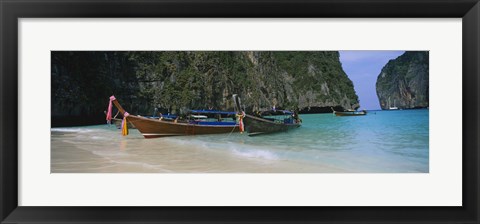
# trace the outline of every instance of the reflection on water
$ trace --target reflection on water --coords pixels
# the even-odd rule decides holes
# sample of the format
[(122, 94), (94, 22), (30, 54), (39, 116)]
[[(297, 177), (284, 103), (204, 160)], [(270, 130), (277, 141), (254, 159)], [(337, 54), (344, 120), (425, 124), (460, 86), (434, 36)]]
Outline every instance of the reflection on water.
[(428, 110), (404, 110), (402, 111), (377, 111), (366, 116), (352, 117), (336, 117), (331, 114), (318, 114), (302, 115), (303, 125), (298, 129), (285, 133), (249, 137), (245, 134), (234, 133), (217, 135), (185, 136), (150, 139), (145, 139), (135, 130), (130, 130), (130, 135), (125, 137), (113, 126), (104, 125), (66, 128), (52, 128), (52, 172), (151, 172), (200, 173), (209, 172), (222, 173), (227, 172), (254, 173), (352, 172), (428, 172), (429, 158)]

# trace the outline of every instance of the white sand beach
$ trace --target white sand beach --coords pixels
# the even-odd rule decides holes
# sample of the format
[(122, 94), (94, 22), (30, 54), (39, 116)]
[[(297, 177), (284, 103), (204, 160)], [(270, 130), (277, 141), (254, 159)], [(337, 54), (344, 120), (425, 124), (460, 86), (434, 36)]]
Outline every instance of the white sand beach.
[(236, 151), (212, 149), (195, 143), (194, 141), (197, 136), (191, 136), (150, 139), (144, 139), (137, 130), (130, 130), (130, 136), (121, 136), (120, 131), (114, 127), (106, 128), (102, 126), (91, 126), (87, 127), (65, 128), (51, 129), (51, 173), (58, 173), (322, 173), (345, 172), (345, 170), (321, 165), (296, 162), (277, 158), (264, 151), (256, 153), (244, 153)]

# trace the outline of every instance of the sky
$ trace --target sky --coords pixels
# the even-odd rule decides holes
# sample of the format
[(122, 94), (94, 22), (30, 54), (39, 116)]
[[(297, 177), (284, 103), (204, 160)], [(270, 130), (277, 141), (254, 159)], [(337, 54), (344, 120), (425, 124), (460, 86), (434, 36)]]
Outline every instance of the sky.
[(394, 59), (403, 54), (406, 51), (340, 51), (340, 61), (342, 64), (343, 69), (352, 81), (356, 92), (359, 97), (360, 103), (360, 109), (375, 110), (380, 109), (379, 101), (376, 94), (376, 80), (382, 69), (390, 59)]

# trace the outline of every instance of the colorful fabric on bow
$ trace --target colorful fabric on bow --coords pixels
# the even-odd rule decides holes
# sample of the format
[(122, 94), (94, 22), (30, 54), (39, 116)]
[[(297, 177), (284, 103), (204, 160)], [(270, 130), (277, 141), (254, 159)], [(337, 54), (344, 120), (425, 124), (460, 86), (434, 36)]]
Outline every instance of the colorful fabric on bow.
[(128, 126), (127, 122), (128, 124), (127, 118), (129, 115), (128, 111), (127, 113), (126, 111), (123, 116), (122, 125), (121, 123), (122, 131), (122, 135), (124, 136), (128, 135)]
[(239, 127), (240, 132), (242, 133), (244, 132), (244, 128), (243, 119), (245, 116), (245, 112), (242, 111), (242, 114), (237, 114), (238, 119)]
[(116, 100), (116, 98), (112, 95), (110, 98), (110, 99), (107, 112), (106, 117), (107, 123), (110, 124), (111, 124), (112, 116), (112, 101)]

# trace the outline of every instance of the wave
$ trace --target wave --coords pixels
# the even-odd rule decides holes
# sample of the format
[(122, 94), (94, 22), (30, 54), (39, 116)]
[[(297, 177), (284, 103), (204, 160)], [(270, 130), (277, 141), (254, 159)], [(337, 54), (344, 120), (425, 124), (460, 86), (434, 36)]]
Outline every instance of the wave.
[(230, 150), (237, 156), (238, 156), (250, 158), (255, 158), (269, 160), (278, 160), (279, 158), (279, 156), (275, 153), (263, 150), (244, 150), (232, 149), (234, 150)]
[(60, 132), (77, 133), (84, 133), (91, 132), (95, 131), (93, 129), (77, 128), (51, 128), (51, 132)]

